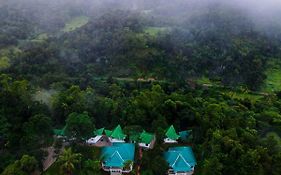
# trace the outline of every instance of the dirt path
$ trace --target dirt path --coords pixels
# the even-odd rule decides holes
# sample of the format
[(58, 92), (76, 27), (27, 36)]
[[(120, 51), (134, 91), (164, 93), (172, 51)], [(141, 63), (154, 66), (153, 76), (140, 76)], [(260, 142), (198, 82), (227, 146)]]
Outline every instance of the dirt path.
[[(57, 160), (58, 156), (55, 152), (55, 150), (54, 145), (51, 146), (45, 149), (44, 150), (48, 152), (48, 155), (45, 160), (44, 160), (42, 164), (43, 164), (43, 171), (45, 171)], [(62, 152), (65, 146), (65, 144), (64, 142), (59, 152), (59, 154)]]
[(49, 147), (45, 150), (48, 152), (48, 156), (47, 157), (43, 162), (43, 171), (45, 171), (56, 161), (57, 157), (55, 152), (55, 148), (52, 146), (50, 147)]

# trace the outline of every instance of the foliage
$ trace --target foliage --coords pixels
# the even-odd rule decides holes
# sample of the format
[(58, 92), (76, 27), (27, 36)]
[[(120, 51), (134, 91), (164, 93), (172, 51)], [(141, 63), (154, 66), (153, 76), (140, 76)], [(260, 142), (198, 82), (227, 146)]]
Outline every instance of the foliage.
[(59, 156), (57, 164), (58, 163), (60, 166), (60, 170), (61, 174), (70, 175), (72, 174), (75, 169), (75, 165), (79, 164), (81, 161), (81, 154), (77, 153), (73, 153), (71, 148), (68, 148), (63, 151), (62, 155)]
[(27, 155), (23, 155), (21, 159), (16, 161), (12, 164), (11, 164), (3, 171), (2, 175), (28, 175), (32, 173), (38, 168), (38, 164), (37, 160), (33, 157)]
[(94, 129), (93, 123), (91, 119), (88, 115), (87, 113), (78, 114), (76, 113), (71, 113), (68, 117), (66, 121), (66, 134), (71, 138), (73, 138), (78, 140), (82, 140), (90, 137)]

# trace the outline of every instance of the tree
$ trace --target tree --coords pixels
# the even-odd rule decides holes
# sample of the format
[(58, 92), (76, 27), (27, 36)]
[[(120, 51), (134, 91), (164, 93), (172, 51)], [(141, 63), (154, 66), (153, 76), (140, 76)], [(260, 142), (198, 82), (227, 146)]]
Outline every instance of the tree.
[(8, 133), (10, 125), (7, 120), (3, 115), (0, 115), (0, 140), (3, 139), (7, 138), (8, 137)]
[(66, 121), (66, 134), (70, 137), (72, 137), (78, 140), (79, 141), (85, 139), (86, 139), (91, 136), (93, 129), (94, 131), (94, 126), (92, 121), (91, 119), (86, 112), (85, 112), (81, 114), (75, 113), (71, 113), (68, 117)]
[(101, 171), (101, 162), (98, 160), (89, 160), (91, 159), (87, 160), (83, 163), (83, 167), (82, 169), (84, 170), (82, 170), (85, 175), (91, 175), (93, 174), (98, 175), (102, 174)]
[(33, 157), (27, 155), (23, 155), (21, 159), (20, 160), (16, 160), (13, 164), (8, 165), (1, 175), (29, 175), (33, 173), (38, 167), (38, 163), (36, 159)]
[(81, 161), (82, 155), (78, 153), (73, 153), (71, 148), (68, 148), (63, 151), (62, 155), (60, 155), (57, 162), (60, 166), (60, 168), (61, 174), (66, 175), (71, 175), (75, 169), (75, 165), (79, 164)]

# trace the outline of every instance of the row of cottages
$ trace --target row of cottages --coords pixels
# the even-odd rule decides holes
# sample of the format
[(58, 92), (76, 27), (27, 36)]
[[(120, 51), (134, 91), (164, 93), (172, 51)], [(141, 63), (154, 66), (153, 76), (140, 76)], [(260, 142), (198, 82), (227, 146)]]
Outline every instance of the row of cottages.
[[(107, 147), (103, 147), (102, 152), (102, 156), (103, 160), (102, 165), (103, 170), (110, 173), (112, 175), (120, 175), (124, 173), (130, 173), (133, 169), (134, 158), (135, 150), (135, 144), (131, 143), (113, 143), (112, 146)], [(194, 173), (194, 169), (197, 163), (193, 153), (192, 148), (188, 146), (189, 147), (171, 147), (168, 151), (164, 153), (164, 157), (167, 162), (169, 166), (168, 175), (191, 175)]]
[[(97, 130), (93, 132), (94, 137), (91, 138), (86, 141), (86, 143), (90, 145), (99, 147), (112, 146), (113, 143), (125, 143), (126, 136), (123, 131), (120, 125), (119, 125), (113, 130), (107, 130), (103, 128)], [(130, 139), (132, 143), (138, 143), (139, 146), (146, 149), (152, 149), (156, 141), (156, 136), (153, 134), (143, 131), (143, 132), (134, 136), (134, 139), (131, 139), (133, 137), (130, 137)]]
[[(93, 132), (94, 137), (91, 138), (86, 141), (87, 144), (99, 147), (103, 147), (102, 150), (102, 156), (103, 160), (102, 165), (103, 170), (110, 173), (112, 175), (120, 175), (123, 173), (127, 173), (131, 172), (133, 168), (135, 149), (135, 144), (144, 149), (151, 149), (154, 147), (156, 140), (156, 135), (144, 131), (140, 133), (130, 134), (130, 143), (125, 143), (126, 136), (123, 131), (120, 125), (119, 125), (111, 131), (104, 128), (98, 129)], [(191, 147), (172, 147), (166, 153), (165, 151), (164, 157), (167, 162), (169, 166), (168, 175), (189, 175), (193, 174), (196, 161)], [(167, 130), (165, 134), (164, 143), (178, 143), (178, 140), (185, 141), (188, 139), (191, 134), (191, 130), (185, 131), (177, 132), (172, 124)], [(55, 134), (59, 137), (65, 137), (65, 127), (61, 130), (54, 130)]]

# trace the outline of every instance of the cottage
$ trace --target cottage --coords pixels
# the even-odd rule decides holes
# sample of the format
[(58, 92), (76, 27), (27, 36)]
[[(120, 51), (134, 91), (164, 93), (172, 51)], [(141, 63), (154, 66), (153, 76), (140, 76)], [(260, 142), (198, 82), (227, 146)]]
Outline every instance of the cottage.
[(183, 131), (179, 132), (180, 138), (183, 142), (186, 142), (192, 139), (192, 130), (185, 130), (187, 131)]
[(169, 166), (168, 175), (192, 175), (194, 172), (195, 165), (197, 164), (192, 150), (191, 147), (173, 147), (175, 148), (170, 148), (164, 155), (165, 159), (167, 162)]
[(65, 129), (66, 131), (66, 126), (62, 129), (54, 129), (53, 131), (54, 135), (58, 138), (66, 138)]
[(99, 129), (95, 131), (94, 131), (93, 135), (96, 137), (92, 137), (86, 141), (87, 144), (99, 147), (110, 146), (111, 146), (111, 143), (109, 139), (106, 135), (104, 131), (104, 128), (100, 128), (102, 129)]
[(167, 137), (164, 139), (164, 143), (178, 143), (178, 141), (177, 141), (180, 137), (176, 132), (174, 127), (172, 124), (167, 131), (165, 135)]
[(153, 148), (156, 141), (156, 136), (153, 134), (148, 133), (145, 131), (143, 131), (140, 135), (139, 139), (139, 143), (138, 145), (143, 148), (147, 149), (151, 149)]
[(102, 150), (102, 157), (104, 161), (102, 163), (102, 167), (104, 171), (108, 172), (112, 175), (120, 175), (123, 173), (128, 173), (132, 171), (133, 170), (133, 166), (135, 149), (135, 145), (130, 143), (113, 143), (113, 145), (109, 147), (104, 147)]
[(124, 134), (122, 129), (120, 125), (118, 125), (113, 131), (107, 130), (105, 131), (106, 135), (107, 136), (108, 136), (111, 142), (114, 143), (124, 143), (125, 141), (126, 135)]

